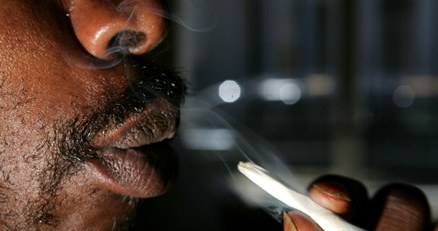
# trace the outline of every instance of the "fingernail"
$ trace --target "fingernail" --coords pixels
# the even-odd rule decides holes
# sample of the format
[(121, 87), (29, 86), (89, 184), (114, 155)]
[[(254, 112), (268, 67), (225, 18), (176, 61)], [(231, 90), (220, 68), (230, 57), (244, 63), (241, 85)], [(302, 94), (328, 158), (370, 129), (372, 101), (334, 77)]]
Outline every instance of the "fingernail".
[(295, 225), (289, 216), (286, 212), (283, 212), (283, 225), (284, 229), (282, 230), (287, 231), (298, 231), (297, 227)]
[(328, 196), (333, 199), (338, 200), (342, 200), (347, 202), (351, 202), (348, 191), (345, 187), (338, 183), (334, 182), (317, 182), (319, 183), (315, 183), (312, 187), (322, 193)]

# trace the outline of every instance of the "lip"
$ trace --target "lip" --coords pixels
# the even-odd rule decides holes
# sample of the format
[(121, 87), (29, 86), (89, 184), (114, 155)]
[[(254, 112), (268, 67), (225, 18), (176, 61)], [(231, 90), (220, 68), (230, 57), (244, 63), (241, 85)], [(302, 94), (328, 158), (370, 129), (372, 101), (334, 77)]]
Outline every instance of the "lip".
[(87, 165), (92, 171), (96, 177), (98, 185), (110, 191), (128, 196), (144, 198), (156, 196), (166, 192), (171, 186), (176, 178), (177, 166), (176, 156), (169, 146), (167, 140), (173, 137), (178, 124), (179, 114), (179, 110), (165, 100), (158, 98), (148, 104), (145, 110), (130, 117), (126, 118), (124, 122), (118, 125), (111, 125), (96, 134), (92, 141), (92, 145), (95, 149), (99, 157), (88, 160)]
[(98, 133), (92, 140), (92, 146), (97, 149), (114, 148), (124, 149), (140, 147), (154, 143), (160, 142), (166, 139), (171, 139), (175, 134), (179, 116), (179, 110), (174, 106), (162, 98), (158, 98), (149, 104), (142, 112), (125, 119), (120, 125), (110, 125)]

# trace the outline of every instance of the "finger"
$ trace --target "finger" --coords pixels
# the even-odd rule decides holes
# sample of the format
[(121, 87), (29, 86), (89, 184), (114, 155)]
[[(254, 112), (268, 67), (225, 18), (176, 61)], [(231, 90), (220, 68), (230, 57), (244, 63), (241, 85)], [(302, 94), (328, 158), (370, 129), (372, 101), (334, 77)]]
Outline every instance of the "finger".
[(434, 224), (433, 224), (431, 229), (429, 230), (438, 231), (438, 224), (436, 223)]
[(294, 212), (283, 213), (284, 219), (283, 225), (284, 227), (284, 231), (323, 231), (321, 228), (308, 217), (304, 214), (300, 212), (296, 211), (292, 211)]
[(309, 197), (316, 202), (325, 208), (330, 210), (352, 223), (361, 227), (365, 227), (368, 222), (367, 215), (369, 199), (367, 191), (364, 185), (357, 181), (349, 178), (333, 175), (327, 175), (316, 180), (309, 188)]
[(376, 215), (373, 218), (376, 225), (375, 230), (380, 231), (393, 231), (397, 230), (416, 231), (421, 231), (429, 227), (430, 221), (430, 210), (427, 199), (422, 191), (412, 186), (404, 184), (392, 184), (381, 189), (376, 195), (372, 201), (372, 214)]

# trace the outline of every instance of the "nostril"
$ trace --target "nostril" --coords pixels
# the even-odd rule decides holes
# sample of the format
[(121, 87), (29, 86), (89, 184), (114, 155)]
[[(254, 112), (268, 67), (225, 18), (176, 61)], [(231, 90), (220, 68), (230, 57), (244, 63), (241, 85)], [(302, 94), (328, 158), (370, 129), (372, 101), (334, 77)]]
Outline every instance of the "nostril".
[[(114, 7), (113, 3), (118, 1), (112, 0), (68, 0), (66, 8), (70, 11), (70, 18), (75, 33), (78, 39), (88, 53), (98, 58), (105, 59), (112, 59), (113, 55), (125, 54), (140, 55), (147, 53), (160, 43), (165, 34), (166, 21), (161, 16), (156, 14), (156, 9), (161, 10), (161, 0), (129, 0), (125, 1), (141, 5), (137, 8), (135, 7), (127, 14), (118, 12)], [(154, 8), (154, 11), (149, 10)]]
[(112, 37), (108, 44), (108, 48), (110, 49), (115, 48), (121, 48), (119, 49), (124, 50), (128, 49), (131, 52), (144, 45), (145, 44), (147, 39), (145, 33), (140, 32), (132, 30), (124, 30), (119, 32), (114, 36)]

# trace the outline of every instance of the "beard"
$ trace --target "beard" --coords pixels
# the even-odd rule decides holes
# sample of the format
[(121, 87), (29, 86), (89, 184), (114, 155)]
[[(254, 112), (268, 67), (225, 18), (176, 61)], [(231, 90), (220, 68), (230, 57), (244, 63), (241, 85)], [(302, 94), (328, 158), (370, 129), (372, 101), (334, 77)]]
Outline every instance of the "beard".
[[(130, 70), (134, 70), (128, 87), (121, 94), (113, 95), (109, 92), (105, 97), (106, 104), (95, 108), (85, 107), (71, 119), (60, 119), (47, 127), (44, 131), (43, 137), (38, 146), (34, 148), (35, 152), (28, 156), (28, 160), (37, 159), (44, 159), (44, 167), (39, 169), (39, 173), (36, 177), (38, 184), (38, 195), (33, 199), (28, 201), (21, 216), (25, 218), (25, 224), (14, 225), (16, 229), (32, 230), (36, 227), (43, 225), (55, 227), (62, 219), (56, 212), (61, 203), (59, 199), (60, 190), (65, 187), (65, 182), (80, 171), (88, 160), (102, 158), (92, 145), (92, 139), (98, 132), (122, 123), (128, 118), (144, 111), (154, 99), (163, 98), (177, 108), (182, 103), (185, 92), (185, 86), (179, 75), (164, 70), (152, 64), (133, 58), (135, 64), (128, 64)], [(119, 230), (129, 227), (129, 215), (118, 223), (113, 228)], [(124, 199), (129, 201), (130, 206), (136, 203), (138, 199), (125, 197)], [(121, 195), (111, 195), (111, 197), (124, 197)], [(9, 214), (13, 216), (13, 212)]]

